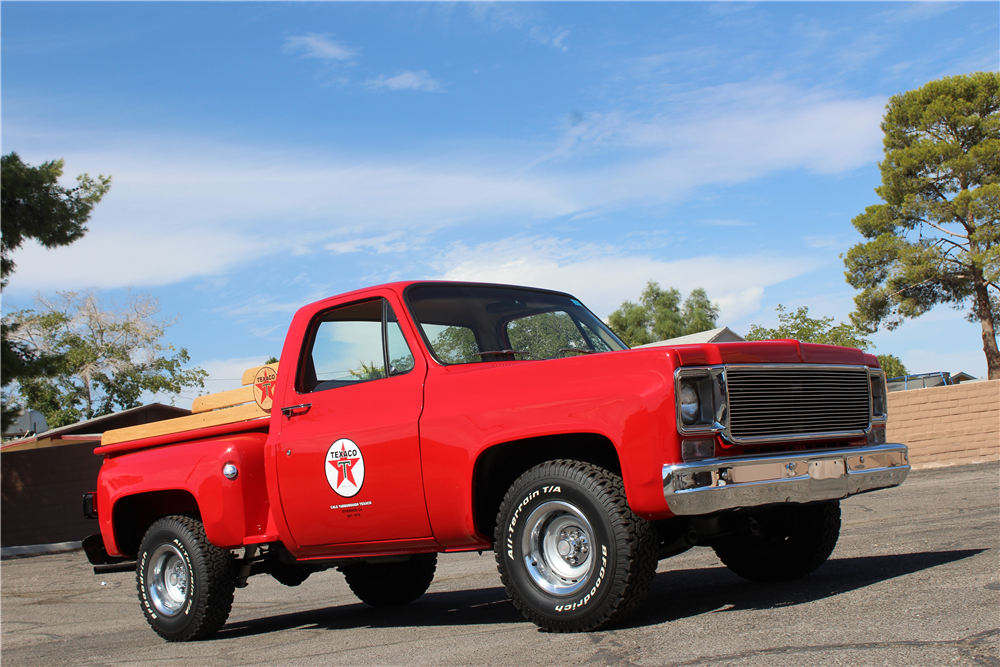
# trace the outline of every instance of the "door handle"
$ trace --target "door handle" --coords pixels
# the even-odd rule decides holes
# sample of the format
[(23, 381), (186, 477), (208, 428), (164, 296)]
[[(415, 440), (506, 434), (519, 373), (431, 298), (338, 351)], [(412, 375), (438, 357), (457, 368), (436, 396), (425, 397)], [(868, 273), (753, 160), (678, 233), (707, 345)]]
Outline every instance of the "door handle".
[(311, 408), (311, 403), (285, 407), (281, 408), (281, 412), (286, 418), (290, 418), (295, 415), (303, 414)]

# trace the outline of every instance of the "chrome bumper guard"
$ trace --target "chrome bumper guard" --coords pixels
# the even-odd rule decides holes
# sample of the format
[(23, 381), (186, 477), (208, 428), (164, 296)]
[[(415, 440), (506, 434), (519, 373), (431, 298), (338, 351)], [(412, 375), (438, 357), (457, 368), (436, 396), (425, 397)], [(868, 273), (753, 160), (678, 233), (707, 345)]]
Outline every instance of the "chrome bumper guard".
[(675, 515), (701, 515), (720, 511), (782, 503), (802, 503), (838, 499), (868, 491), (896, 486), (904, 481), (910, 469), (907, 446), (899, 444), (885, 444), (857, 448), (786, 453), (766, 456), (715, 458), (662, 467), (664, 495), (669, 508)]

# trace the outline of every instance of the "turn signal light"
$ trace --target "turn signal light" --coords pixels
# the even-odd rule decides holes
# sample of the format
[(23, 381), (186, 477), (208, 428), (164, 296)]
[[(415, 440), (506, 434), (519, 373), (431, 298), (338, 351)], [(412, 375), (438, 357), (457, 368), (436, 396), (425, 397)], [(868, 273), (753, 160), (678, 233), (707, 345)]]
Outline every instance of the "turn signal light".
[(682, 459), (686, 462), (710, 458), (715, 456), (715, 438), (687, 439), (682, 441), (681, 450)]

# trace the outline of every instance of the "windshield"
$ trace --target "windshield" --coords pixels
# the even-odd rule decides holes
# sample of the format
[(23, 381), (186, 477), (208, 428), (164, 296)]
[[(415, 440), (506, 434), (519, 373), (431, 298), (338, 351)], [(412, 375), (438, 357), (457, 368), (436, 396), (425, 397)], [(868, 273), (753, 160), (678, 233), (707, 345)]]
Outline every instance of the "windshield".
[(443, 364), (461, 364), (510, 360), (550, 359), (626, 349), (625, 345), (595, 316), (578, 301), (567, 295), (516, 288), (464, 285), (419, 285), (408, 289), (406, 298), (412, 314), (434, 356)]

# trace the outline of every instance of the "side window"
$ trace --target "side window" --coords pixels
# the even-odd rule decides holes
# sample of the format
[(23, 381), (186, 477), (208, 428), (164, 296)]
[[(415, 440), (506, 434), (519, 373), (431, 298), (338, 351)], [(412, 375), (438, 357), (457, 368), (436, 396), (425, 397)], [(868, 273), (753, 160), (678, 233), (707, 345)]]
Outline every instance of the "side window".
[(602, 352), (612, 351), (613, 349), (605, 339), (600, 334), (596, 332), (586, 323), (581, 321), (579, 323), (586, 336), (589, 343), (595, 351)]
[(568, 349), (590, 350), (590, 347), (571, 317), (566, 312), (557, 311), (532, 315), (510, 321), (506, 326), (506, 333), (512, 349), (525, 352), (536, 358), (545, 359), (557, 358), (565, 355), (559, 350)]
[(422, 327), (436, 356), (443, 362), (447, 364), (477, 363), (483, 359), (475, 353), (480, 352), (473, 330), (467, 327), (424, 323)]
[(386, 302), (385, 306), (386, 314), (386, 325), (387, 351), (389, 363), (389, 375), (396, 375), (406, 373), (414, 368), (414, 359), (411, 351), (406, 342), (399, 324), (390, 306)]
[(394, 314), (385, 299), (378, 299), (329, 311), (320, 316), (300, 384), (300, 391), (310, 392), (357, 384), (407, 372), (414, 367), (414, 359)]

